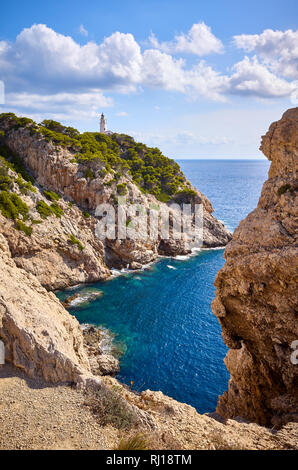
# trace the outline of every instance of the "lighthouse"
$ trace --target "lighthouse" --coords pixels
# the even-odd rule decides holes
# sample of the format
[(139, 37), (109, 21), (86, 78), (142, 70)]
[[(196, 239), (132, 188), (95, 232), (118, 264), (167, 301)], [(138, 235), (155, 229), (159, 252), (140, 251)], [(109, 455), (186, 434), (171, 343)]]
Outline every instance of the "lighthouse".
[(106, 132), (107, 134), (107, 122), (106, 118), (102, 112), (100, 122), (100, 132), (105, 134)]

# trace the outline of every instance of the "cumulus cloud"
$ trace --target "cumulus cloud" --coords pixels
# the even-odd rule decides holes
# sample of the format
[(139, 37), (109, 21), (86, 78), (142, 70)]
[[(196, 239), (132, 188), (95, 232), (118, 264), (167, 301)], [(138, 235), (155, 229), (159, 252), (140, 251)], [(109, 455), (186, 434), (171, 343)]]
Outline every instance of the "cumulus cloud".
[(93, 118), (98, 116), (98, 108), (106, 107), (114, 105), (112, 99), (106, 97), (98, 90), (91, 90), (86, 93), (61, 93), (46, 95), (34, 94), (25, 92), (15, 93), (8, 93), (6, 99), (10, 106), (10, 109), (18, 110), (25, 114), (29, 114), (35, 118), (40, 115), (47, 114), (55, 119), (66, 119), (70, 116), (76, 120)]
[(149, 39), (151, 45), (155, 48), (168, 53), (179, 53), (194, 54), (199, 56), (203, 56), (212, 53), (218, 53), (223, 52), (223, 45), (221, 41), (213, 35), (210, 27), (203, 22), (192, 25), (188, 33), (181, 33), (180, 35), (176, 35), (173, 41), (163, 42), (159, 43), (153, 32)]
[[(289, 64), (283, 77), (278, 68), (272, 68), (273, 57), (287, 57), (290, 64), (295, 55), (289, 44), (286, 55), (285, 47), (269, 45), (266, 31), (261, 43), (259, 37), (252, 39), (246, 35), (235, 37), (237, 47), (246, 48), (257, 51), (259, 57), (245, 58), (234, 66), (230, 74), (220, 73), (203, 60), (188, 65), (185, 59), (172, 54), (191, 52), (198, 55), (222, 51), (222, 44), (205, 24), (201, 23), (192, 27), (188, 33), (176, 36), (173, 42), (159, 44), (153, 37), (150, 48), (142, 50), (132, 34), (115, 32), (98, 44), (92, 41), (82, 46), (71, 37), (60, 34), (45, 25), (35, 25), (22, 31), (17, 37), (15, 42), (0, 41), (0, 79), (5, 82), (7, 105), (17, 109), (37, 112), (53, 110), (56, 114), (79, 118), (92, 117), (97, 108), (112, 105), (112, 101), (105, 97), (103, 93), (115, 92), (128, 93), (148, 87), (182, 93), (193, 99), (201, 98), (224, 101), (230, 95), (234, 94), (267, 98), (289, 96), (298, 86), (282, 78), (293, 73)], [(288, 45), (292, 36), (286, 34)], [(267, 56), (271, 61), (269, 65), (265, 62)]]
[(275, 97), (283, 97), (288, 96), (295, 90), (296, 85), (278, 77), (267, 69), (263, 64), (260, 64), (256, 56), (251, 59), (246, 57), (241, 61), (235, 64), (233, 68), (234, 72), (226, 83), (227, 86), (226, 91), (235, 94), (250, 95), (264, 98)]
[(245, 34), (234, 36), (234, 42), (237, 47), (249, 52), (256, 52), (272, 70), (286, 77), (297, 79), (298, 77), (298, 31), (288, 30), (283, 32), (278, 30), (267, 29), (261, 34), (249, 35)]

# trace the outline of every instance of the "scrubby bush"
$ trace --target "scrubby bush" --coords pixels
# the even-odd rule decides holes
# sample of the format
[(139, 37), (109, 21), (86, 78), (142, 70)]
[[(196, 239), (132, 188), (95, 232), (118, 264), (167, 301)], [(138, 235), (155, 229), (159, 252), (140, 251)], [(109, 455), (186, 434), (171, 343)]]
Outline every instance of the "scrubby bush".
[(138, 420), (136, 413), (128, 403), (118, 394), (114, 391), (103, 388), (93, 392), (86, 393), (86, 398), (84, 404), (89, 407), (96, 416), (102, 426), (110, 425), (119, 429), (130, 429), (137, 424)]
[(33, 230), (32, 227), (28, 226), (25, 224), (20, 220), (16, 220), (16, 229), (23, 232), (28, 236), (31, 236)]
[(52, 213), (56, 215), (56, 217), (61, 218), (61, 217), (64, 213), (63, 209), (59, 206), (57, 202), (53, 202), (50, 207), (52, 212)]
[(139, 433), (134, 436), (126, 438), (122, 438), (119, 443), (115, 450), (148, 450), (149, 443), (144, 435), (140, 433)]
[(175, 196), (175, 200), (180, 203), (190, 203), (197, 195), (197, 193), (193, 190), (186, 187), (176, 193)]
[(28, 182), (34, 183), (34, 178), (28, 173), (24, 164), (21, 158), (17, 155), (10, 151), (10, 150), (6, 145), (2, 144), (0, 146), (0, 159), (3, 165), (17, 173), (25, 180)]
[(0, 190), (9, 191), (10, 187), (11, 188), (13, 180), (9, 176), (1, 175), (0, 173)]
[(57, 201), (62, 198), (61, 197), (61, 196), (52, 191), (44, 191), (44, 194), (47, 199), (53, 201)]
[(88, 168), (87, 170), (86, 168), (84, 175), (86, 179), (93, 179), (95, 177), (94, 173), (92, 169)]
[(77, 245), (80, 251), (83, 251), (84, 249), (84, 247), (80, 241), (75, 237), (71, 234), (69, 236), (69, 242), (73, 245)]
[(43, 201), (39, 201), (36, 207), (37, 210), (40, 215), (45, 220), (48, 216), (55, 215), (59, 218), (63, 215), (64, 212), (57, 202), (53, 202), (50, 206)]
[(25, 220), (28, 217), (29, 209), (26, 203), (25, 204), (17, 194), (6, 191), (2, 191), (0, 194), (0, 210), (3, 216), (10, 219), (17, 219), (21, 214)]
[(32, 185), (31, 181), (26, 182), (21, 176), (18, 176), (16, 180), (14, 181), (17, 183), (22, 194), (28, 194), (28, 191), (35, 192), (36, 192), (36, 188)]
[(38, 202), (36, 208), (38, 212), (43, 219), (45, 219), (49, 216), (53, 214), (50, 206), (45, 203), (45, 202), (41, 200), (41, 201)]
[(120, 195), (125, 196), (123, 195), (127, 194), (127, 188), (125, 183), (122, 183), (117, 185), (117, 193)]
[(281, 195), (287, 192), (287, 191), (291, 191), (291, 192), (293, 191), (291, 185), (287, 183), (287, 184), (282, 185), (278, 190), (277, 192), (279, 196), (280, 195)]

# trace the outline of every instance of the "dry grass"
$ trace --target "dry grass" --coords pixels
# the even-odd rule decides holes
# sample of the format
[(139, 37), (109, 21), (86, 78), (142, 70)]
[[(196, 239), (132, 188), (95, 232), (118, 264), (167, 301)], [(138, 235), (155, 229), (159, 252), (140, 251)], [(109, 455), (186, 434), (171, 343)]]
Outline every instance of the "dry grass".
[(137, 425), (139, 420), (137, 414), (125, 400), (117, 393), (106, 388), (95, 391), (86, 393), (84, 404), (89, 407), (96, 416), (99, 422), (103, 426), (110, 425), (118, 429), (129, 429)]
[(120, 439), (119, 443), (115, 450), (148, 450), (149, 448), (149, 444), (146, 438), (143, 434), (139, 433), (131, 437), (125, 438)]

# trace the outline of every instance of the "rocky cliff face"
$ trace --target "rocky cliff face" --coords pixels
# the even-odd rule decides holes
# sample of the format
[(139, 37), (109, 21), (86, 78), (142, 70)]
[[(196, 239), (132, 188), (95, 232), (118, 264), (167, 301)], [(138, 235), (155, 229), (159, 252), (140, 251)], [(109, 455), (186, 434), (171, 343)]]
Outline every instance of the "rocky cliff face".
[[(117, 192), (117, 184), (124, 184), (127, 189), (127, 200), (129, 204), (139, 204), (148, 211), (152, 206), (165, 210), (167, 205), (157, 200), (152, 194), (142, 192), (126, 171), (116, 183), (113, 179), (113, 172), (103, 176), (99, 176), (103, 163), (96, 159), (85, 166), (75, 161), (74, 152), (69, 149), (58, 146), (47, 140), (39, 133), (32, 134), (29, 127), (15, 128), (13, 121), (8, 118), (0, 123), (5, 133), (5, 143), (11, 151), (20, 156), (26, 166), (36, 179), (38, 186), (55, 191), (60, 194), (65, 201), (71, 201), (81, 210), (90, 212), (91, 216), (88, 224), (82, 224), (82, 216), (79, 223), (81, 235), (86, 234), (85, 238), (92, 240), (90, 244), (93, 250), (99, 253), (97, 268), (90, 258), (84, 274), (77, 275), (77, 282), (87, 282), (102, 278), (107, 275), (108, 269), (102, 260), (104, 258), (107, 265), (111, 267), (128, 267), (134, 269), (155, 260), (159, 254), (176, 255), (190, 252), (188, 245), (189, 240), (176, 240), (172, 237), (169, 241), (153, 240), (148, 239), (146, 242), (134, 240), (115, 241), (106, 239), (100, 247), (94, 241), (94, 236), (90, 234), (90, 230), (94, 233), (96, 220), (93, 216), (96, 208), (100, 203), (114, 203)], [(204, 209), (203, 226), (203, 247), (210, 247), (225, 246), (231, 238), (231, 234), (227, 230), (222, 223), (212, 216), (213, 209), (209, 199), (193, 187), (196, 193), (195, 202), (203, 204)], [(72, 213), (73, 223), (68, 216), (67, 224), (78, 225), (78, 213)], [(23, 259), (20, 263), (25, 269), (29, 266), (29, 262), (22, 256), (18, 257)], [(73, 257), (71, 262), (67, 262), (65, 277), (69, 271), (69, 267), (75, 263)], [(86, 169), (95, 176), (91, 178), (86, 177)]]
[(225, 417), (241, 416), (249, 420), (264, 424), (280, 424), (298, 419), (298, 366), (291, 362), (291, 343), (298, 339), (297, 304), (297, 175), (298, 153), (298, 108), (287, 110), (280, 121), (273, 123), (267, 133), (262, 139), (261, 149), (271, 162), (268, 179), (264, 184), (257, 208), (240, 223), (225, 251), (226, 264), (218, 273), (215, 283), (217, 290), (212, 307), (221, 324), (224, 341), (230, 349), (225, 361), (231, 376), (228, 390), (219, 399), (217, 411)]
[(6, 350), (6, 360), (22, 370), (31, 377), (42, 376), (46, 381), (54, 383), (59, 382), (77, 382), (79, 377), (90, 372), (89, 362), (83, 344), (83, 337), (77, 320), (64, 309), (54, 294), (47, 292), (41, 285), (36, 277), (17, 267), (11, 256), (6, 239), (0, 233), (0, 339), (4, 342)]

